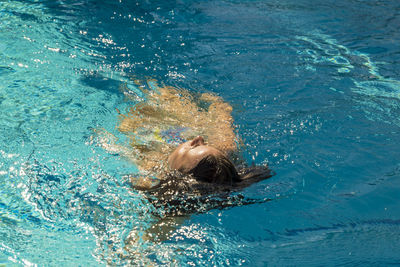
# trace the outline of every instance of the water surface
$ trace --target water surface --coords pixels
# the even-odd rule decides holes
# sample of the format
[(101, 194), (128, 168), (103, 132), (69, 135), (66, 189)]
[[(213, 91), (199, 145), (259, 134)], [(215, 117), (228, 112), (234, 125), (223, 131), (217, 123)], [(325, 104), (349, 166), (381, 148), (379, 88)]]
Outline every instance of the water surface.
[[(384, 265), (400, 263), (400, 213), (399, 207), (400, 171), (400, 64), (400, 4), (396, 1), (206, 1), (49, 1), (10, 1), (0, 1), (0, 262), (9, 265), (64, 265), (145, 264), (152, 261), (159, 265), (174, 263), (185, 266), (196, 265), (270, 266), (283, 265)], [(121, 138), (116, 130), (118, 110), (123, 110), (141, 100), (140, 93), (131, 81), (136, 78), (143, 80), (151, 78), (165, 84), (185, 88), (194, 92), (214, 92), (233, 105), (235, 124), (246, 145), (244, 156), (249, 163), (268, 164), (277, 174), (272, 178), (248, 188), (242, 193), (248, 197), (271, 198), (267, 203), (208, 212), (192, 216), (179, 227), (168, 241), (158, 244), (146, 243), (137, 248), (140, 254), (127, 258), (119, 257), (129, 232), (141, 233), (150, 223), (152, 208), (141, 194), (131, 189), (124, 176), (137, 171), (135, 166), (118, 155), (107, 153), (93, 141), (93, 129), (103, 128)]]

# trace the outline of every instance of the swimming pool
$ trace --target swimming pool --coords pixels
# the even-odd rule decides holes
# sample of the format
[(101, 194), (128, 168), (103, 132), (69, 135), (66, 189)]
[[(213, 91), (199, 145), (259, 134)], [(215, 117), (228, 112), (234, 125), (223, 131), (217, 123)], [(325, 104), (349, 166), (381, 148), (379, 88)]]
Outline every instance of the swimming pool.
[[(396, 1), (253, 1), (249, 0), (213, 1), (97, 1), (93, 0), (57, 1), (0, 1), (0, 4), (0, 259), (0, 263), (8, 265), (81, 266), (145, 264), (151, 261), (156, 264), (238, 266), (315, 265), (379, 265), (400, 264), (400, 148), (400, 32), (400, 4)], [(249, 163), (268, 163), (276, 173), (272, 178), (248, 188), (242, 193), (249, 197), (272, 198), (270, 202), (192, 215), (175, 232), (168, 241), (159, 244), (145, 243), (137, 248), (138, 254), (127, 258), (119, 256), (129, 233), (135, 231), (139, 234), (149, 224), (152, 207), (124, 181), (123, 176), (137, 171), (136, 167), (116, 154), (107, 153), (93, 141), (93, 129), (103, 128), (122, 138), (116, 130), (118, 110), (126, 110), (132, 103), (121, 91), (122, 86), (141, 102), (140, 93), (131, 81), (136, 77), (147, 78), (197, 92), (215, 92), (231, 104), (236, 126), (247, 147), (244, 156)]]

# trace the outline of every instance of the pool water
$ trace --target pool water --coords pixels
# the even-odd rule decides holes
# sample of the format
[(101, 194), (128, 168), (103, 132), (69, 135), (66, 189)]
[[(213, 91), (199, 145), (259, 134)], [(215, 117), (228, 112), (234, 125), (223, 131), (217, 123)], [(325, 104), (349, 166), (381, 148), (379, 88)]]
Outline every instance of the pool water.
[[(263, 1), (241, 0), (210, 1), (36, 0), (7, 0), (0, 3), (0, 264), (35, 266), (83, 266), (169, 264), (180, 266), (207, 265), (225, 266), (328, 265), (400, 265), (400, 31), (400, 5), (398, 1), (299, 0)], [(117, 154), (110, 153), (101, 148), (94, 137), (94, 129), (104, 129), (122, 140), (124, 136), (117, 131), (118, 111), (144, 100), (133, 79), (153, 81), (194, 91), (217, 93), (233, 106), (233, 115), (238, 132), (246, 145), (243, 155), (248, 163), (268, 164), (277, 175), (242, 191), (247, 198), (271, 198), (269, 202), (196, 214), (185, 220), (166, 241), (160, 243), (144, 242), (133, 249), (136, 253), (127, 256), (124, 243), (131, 232), (141, 235), (151, 222), (152, 207), (140, 193), (131, 188), (124, 177), (138, 171), (134, 165)]]

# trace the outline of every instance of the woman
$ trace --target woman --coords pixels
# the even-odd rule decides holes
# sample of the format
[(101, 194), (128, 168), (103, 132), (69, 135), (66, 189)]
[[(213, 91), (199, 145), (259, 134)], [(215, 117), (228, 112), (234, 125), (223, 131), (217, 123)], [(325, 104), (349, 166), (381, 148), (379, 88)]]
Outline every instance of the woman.
[(148, 81), (147, 88), (142, 88), (145, 94), (145, 101), (135, 105), (128, 110), (127, 114), (120, 115), (120, 124), (118, 128), (121, 132), (126, 134), (130, 139), (131, 146), (135, 152), (135, 156), (131, 159), (136, 162), (141, 171), (147, 171), (160, 166), (160, 162), (165, 162), (166, 155), (171, 154), (178, 145), (199, 136), (203, 136), (208, 143), (208, 145), (217, 149), (225, 155), (228, 155), (236, 151), (238, 141), (234, 132), (232, 125), (233, 120), (230, 114), (232, 110), (231, 106), (224, 102), (218, 97), (210, 94), (192, 95), (188, 91), (167, 86), (157, 86), (154, 81)]
[(229, 158), (235, 162), (239, 162), (238, 152), (239, 140), (234, 132), (233, 121), (231, 114), (232, 108), (219, 97), (208, 93), (196, 95), (184, 90), (168, 86), (159, 86), (151, 80), (144, 84), (136, 80), (137, 85), (141, 86), (146, 99), (140, 103), (130, 108), (126, 114), (120, 114), (120, 123), (117, 129), (130, 138), (130, 152), (125, 154), (135, 162), (139, 169), (139, 173), (135, 175), (130, 175), (130, 180), (134, 188), (145, 192), (152, 204), (157, 207), (159, 217), (176, 216), (205, 211), (213, 208), (217, 208), (254, 203), (256, 201), (240, 198), (233, 201), (231, 193), (271, 176), (270, 170), (265, 166), (247, 168), (242, 166), (238, 170)]
[[(269, 199), (251, 199), (243, 197), (238, 191), (254, 183), (270, 177), (271, 173), (267, 166), (255, 166), (247, 167), (242, 164), (238, 153), (241, 142), (234, 132), (233, 121), (231, 114), (232, 107), (217, 96), (210, 94), (196, 94), (177, 88), (165, 86), (159, 86), (151, 80), (144, 83), (138, 80), (136, 83), (140, 89), (140, 96), (134, 95), (134, 100), (141, 98), (141, 102), (129, 108), (124, 115), (119, 111), (120, 122), (117, 129), (128, 137), (129, 145), (119, 145), (116, 137), (105, 131), (97, 130), (101, 145), (113, 154), (117, 153), (128, 158), (134, 162), (140, 171), (136, 174), (131, 174), (127, 177), (134, 188), (144, 193), (147, 199), (155, 208), (153, 212), (154, 220), (148, 229), (137, 230), (132, 231), (127, 239), (125, 248), (129, 255), (138, 255), (138, 251), (140, 240), (162, 241), (191, 214), (205, 212), (211, 209), (244, 205), (269, 201)], [(132, 91), (126, 87), (121, 89), (126, 96), (132, 97)]]

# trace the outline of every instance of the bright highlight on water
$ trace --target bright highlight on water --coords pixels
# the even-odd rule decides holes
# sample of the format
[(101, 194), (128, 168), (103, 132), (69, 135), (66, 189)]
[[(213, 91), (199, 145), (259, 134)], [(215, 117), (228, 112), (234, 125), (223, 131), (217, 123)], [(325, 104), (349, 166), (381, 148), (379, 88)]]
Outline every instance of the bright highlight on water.
[[(247, 1), (97, 1), (9, 0), (0, 4), (0, 264), (23, 266), (64, 266), (145, 265), (209, 266), (364, 265), (383, 266), (400, 263), (399, 245), (400, 133), (399, 5), (397, 1), (376, 2), (372, 1)], [(228, 200), (235, 204), (207, 209), (182, 216), (161, 242), (143, 238), (155, 221), (154, 214), (158, 212), (142, 191), (134, 189), (128, 177), (138, 173), (138, 167), (120, 149), (104, 149), (98, 132), (107, 133), (116, 144), (127, 145), (133, 140), (118, 129), (121, 114), (127, 114), (133, 106), (148, 101), (145, 90), (153, 91), (163, 85), (187, 91), (193, 96), (208, 94), (219, 97), (230, 105), (241, 158), (247, 165), (268, 165), (276, 175), (238, 191)], [(172, 144), (188, 140), (184, 127), (152, 131), (156, 139)], [(251, 205), (236, 205), (244, 200), (255, 200)]]

